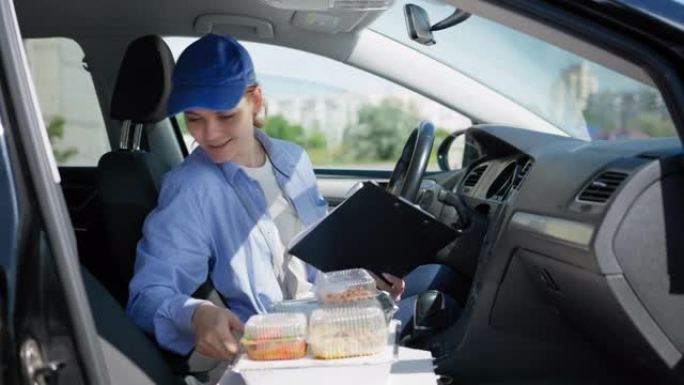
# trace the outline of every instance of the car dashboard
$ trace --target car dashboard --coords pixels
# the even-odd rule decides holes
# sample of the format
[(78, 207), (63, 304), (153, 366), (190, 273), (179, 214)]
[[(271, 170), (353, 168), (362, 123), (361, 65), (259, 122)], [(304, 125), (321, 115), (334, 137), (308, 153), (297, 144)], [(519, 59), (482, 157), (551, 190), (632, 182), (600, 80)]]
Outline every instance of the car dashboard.
[[(467, 134), (480, 148), (482, 156), (443, 185), (463, 197), (469, 206), (490, 219), (473, 272), (474, 280), (466, 308), (466, 320), (460, 323), (461, 333), (473, 336), (494, 331), (550, 340), (548, 325), (558, 317), (601, 349), (612, 352), (618, 359), (660, 372), (678, 366), (684, 351), (684, 302), (681, 265), (674, 261), (684, 248), (681, 235), (676, 234), (675, 218), (684, 217), (684, 206), (680, 194), (684, 185), (682, 145), (677, 138), (586, 142), (581, 140), (497, 125), (479, 125), (468, 129)], [(460, 347), (467, 352), (469, 342), (467, 338)], [(526, 358), (510, 358), (524, 363)]]

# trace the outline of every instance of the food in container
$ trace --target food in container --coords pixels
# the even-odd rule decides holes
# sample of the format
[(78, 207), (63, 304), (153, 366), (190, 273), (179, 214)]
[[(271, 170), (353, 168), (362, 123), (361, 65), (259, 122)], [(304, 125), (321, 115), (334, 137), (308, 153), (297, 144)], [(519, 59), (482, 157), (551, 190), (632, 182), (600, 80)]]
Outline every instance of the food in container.
[(379, 304), (375, 300), (373, 305), (358, 306), (350, 305), (334, 307), (325, 307), (313, 311), (310, 318), (308, 342), (312, 353), (316, 358), (329, 359), (369, 355), (383, 351), (387, 345), (388, 331), (385, 315)]
[(294, 359), (302, 357), (306, 354), (306, 336), (307, 320), (306, 315), (299, 313), (272, 313), (251, 316), (245, 325), (245, 331), (241, 342), (249, 358), (253, 360), (277, 360)]
[(350, 269), (318, 274), (314, 286), (314, 291), (318, 300), (322, 303), (327, 304), (338, 304), (351, 302), (376, 297), (377, 291), (375, 281), (371, 275), (364, 269)]

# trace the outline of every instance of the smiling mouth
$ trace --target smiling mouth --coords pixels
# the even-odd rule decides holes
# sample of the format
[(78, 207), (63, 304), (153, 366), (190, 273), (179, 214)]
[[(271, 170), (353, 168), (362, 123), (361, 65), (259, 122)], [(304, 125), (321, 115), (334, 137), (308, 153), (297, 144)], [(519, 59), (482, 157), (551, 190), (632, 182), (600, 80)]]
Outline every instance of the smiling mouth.
[(208, 145), (209, 148), (214, 149), (219, 149), (225, 147), (226, 145), (234, 140), (234, 138), (230, 138), (230, 139), (223, 143), (218, 145)]

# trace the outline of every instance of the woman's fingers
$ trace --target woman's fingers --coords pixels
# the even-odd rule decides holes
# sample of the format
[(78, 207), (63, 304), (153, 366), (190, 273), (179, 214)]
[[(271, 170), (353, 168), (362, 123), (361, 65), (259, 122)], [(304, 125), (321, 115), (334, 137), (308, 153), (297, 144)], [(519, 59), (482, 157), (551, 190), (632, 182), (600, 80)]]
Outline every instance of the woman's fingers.
[(390, 294), (395, 301), (399, 301), (400, 300), (405, 288), (405, 284), (404, 280), (393, 275), (388, 273), (382, 273), (382, 276), (386, 279), (382, 279), (372, 272), (369, 271), (369, 273), (374, 279), (376, 283), (377, 288), (381, 290), (386, 291)]
[(382, 275), (387, 281), (391, 283), (393, 287), (398, 286), (402, 286), (405, 282), (400, 278), (388, 273), (382, 273)]
[(230, 329), (239, 333), (240, 334), (244, 333), (244, 325), (236, 315), (231, 312), (230, 314), (229, 312), (229, 321), (228, 319)]
[(220, 341), (223, 349), (224, 357), (231, 360), (233, 356), (239, 352), (239, 343), (236, 334), (241, 335), (244, 330), (244, 326), (240, 320), (232, 313), (226, 310), (223, 315), (224, 321), (218, 331), (220, 337)]
[(195, 311), (192, 322), (195, 333), (197, 351), (208, 356), (224, 360), (231, 360), (239, 350), (238, 338), (233, 333), (240, 335), (244, 331), (244, 326), (238, 318), (233, 313), (226, 309), (207, 304), (201, 304)]
[(239, 344), (238, 342), (229, 329), (221, 332), (220, 335), (220, 341), (223, 352), (224, 358), (231, 359), (234, 355), (238, 353), (239, 349)]
[(206, 336), (206, 338), (199, 341), (197, 341), (195, 349), (198, 352), (206, 356), (215, 358), (219, 358), (222, 356), (221, 349), (219, 345), (215, 343), (216, 339), (210, 336)]
[(383, 277), (392, 284), (389, 290), (387, 290), (394, 298), (397, 302), (400, 300), (405, 288), (405, 281), (402, 279), (388, 273), (382, 273)]
[(391, 288), (391, 284), (390, 286), (386, 281), (379, 277), (374, 273), (370, 271), (367, 272), (372, 276), (376, 283), (376, 287), (381, 290), (385, 291), (390, 292)]

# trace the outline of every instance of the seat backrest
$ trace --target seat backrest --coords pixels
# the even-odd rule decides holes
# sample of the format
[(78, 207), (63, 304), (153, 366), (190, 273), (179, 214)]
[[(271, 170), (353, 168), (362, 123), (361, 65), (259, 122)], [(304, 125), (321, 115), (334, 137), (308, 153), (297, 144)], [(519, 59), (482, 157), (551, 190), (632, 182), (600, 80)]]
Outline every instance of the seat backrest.
[[(136, 246), (142, 235), (142, 226), (147, 215), (156, 205), (163, 174), (168, 171), (147, 152), (140, 149), (143, 125), (158, 122), (166, 118), (166, 105), (171, 87), (171, 75), (174, 64), (170, 50), (164, 41), (157, 36), (147, 36), (134, 40), (128, 47), (119, 72), (110, 110), (111, 117), (122, 121), (121, 148), (103, 155), (98, 164), (97, 181), (106, 247), (112, 266), (106, 277), (96, 277), (106, 285), (111, 294), (125, 307), (128, 295), (128, 284), (132, 277), (136, 254)], [(209, 382), (214, 376), (220, 376), (222, 369), (218, 360), (207, 358), (193, 351), (189, 356), (180, 356), (165, 351), (164, 358), (175, 372), (191, 374), (198, 379), (206, 378)], [(192, 296), (211, 300), (215, 305), (225, 307), (224, 302), (208, 280)], [(128, 131), (133, 126), (132, 139)]]
[(166, 118), (166, 105), (171, 89), (171, 75), (174, 65), (174, 59), (167, 45), (160, 37), (151, 35), (136, 39), (128, 46), (120, 68), (111, 104), (110, 115), (123, 123), (120, 148), (102, 156), (97, 166), (97, 182), (102, 218), (103, 232), (106, 245), (102, 248), (107, 250), (108, 266), (107, 277), (97, 277), (106, 283), (110, 291), (121, 304), (126, 304), (128, 293), (128, 283), (132, 276), (137, 243), (141, 237), (142, 224), (150, 211), (155, 207), (163, 175), (168, 170), (149, 153), (140, 149), (144, 126), (159, 122)]

